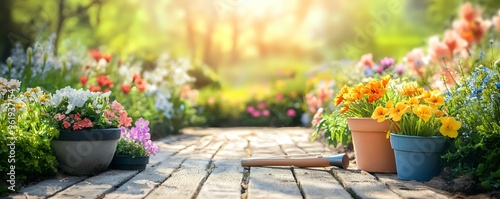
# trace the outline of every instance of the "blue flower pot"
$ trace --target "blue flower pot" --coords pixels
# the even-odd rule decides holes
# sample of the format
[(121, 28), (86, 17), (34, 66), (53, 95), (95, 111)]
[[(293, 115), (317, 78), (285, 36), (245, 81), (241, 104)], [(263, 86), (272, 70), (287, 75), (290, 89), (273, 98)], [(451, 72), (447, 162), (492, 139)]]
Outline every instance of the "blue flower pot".
[(413, 136), (394, 134), (392, 132), (390, 138), (391, 146), (394, 150), (396, 163), (397, 175), (399, 179), (405, 180), (428, 181), (439, 174), (441, 170), (440, 160), (442, 154), (446, 147), (446, 139), (442, 136)]

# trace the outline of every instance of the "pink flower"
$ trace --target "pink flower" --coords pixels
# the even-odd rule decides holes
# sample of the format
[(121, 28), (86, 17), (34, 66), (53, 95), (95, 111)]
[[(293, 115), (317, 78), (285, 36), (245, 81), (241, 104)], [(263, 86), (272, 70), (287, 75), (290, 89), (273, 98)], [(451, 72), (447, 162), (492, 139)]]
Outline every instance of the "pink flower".
[(66, 115), (58, 113), (53, 117), (58, 121), (60, 121), (65, 119), (66, 117)]
[(252, 106), (248, 106), (246, 109), (247, 112), (249, 113), (253, 113), (255, 110), (256, 109)]
[(276, 94), (275, 98), (278, 100), (281, 100), (283, 98), (283, 94)]
[(116, 115), (115, 114), (114, 112), (108, 110), (104, 110), (103, 113), (104, 115), (107, 119), (108, 120), (110, 121), (114, 119)]
[(84, 119), (80, 122), (83, 127), (88, 128), (93, 127), (93, 123), (87, 118)]
[(73, 117), (74, 120), (77, 121), (81, 121), (80, 113), (76, 113)]
[[(443, 41), (447, 46), (450, 52), (452, 53), (456, 52), (460, 52), (466, 50), (468, 45), (467, 41), (460, 37), (460, 36), (456, 31), (452, 30), (446, 30), (445, 33)], [(466, 54), (468, 53), (463, 53)]]
[(294, 117), (296, 115), (296, 111), (293, 109), (288, 109), (287, 112), (287, 116), (292, 117)]
[(211, 105), (215, 103), (215, 99), (213, 97), (209, 97), (207, 100), (207, 103)]
[(493, 26), (494, 25), (498, 31), (500, 31), (500, 10), (499, 10), (496, 16), (495, 15), (492, 19)]
[(429, 54), (433, 60), (438, 61), (436, 62), (441, 62), (443, 58), (447, 59), (451, 58), (451, 52), (448, 47), (444, 42), (440, 42), (438, 37), (436, 36), (429, 38)]
[(119, 117), (119, 122), (118, 126), (121, 127), (121, 126), (130, 127), (132, 123), (132, 118), (128, 117), (128, 116), (127, 112), (122, 110), (122, 111), (119, 112), (120, 119)]
[(67, 121), (65, 120), (64, 119), (63, 124), (64, 128), (67, 129), (72, 125)]
[(255, 118), (260, 117), (260, 115), (261, 115), (259, 111), (254, 111), (249, 114), (253, 115), (251, 116)]
[(259, 104), (258, 102), (258, 108), (261, 109), (261, 110), (266, 108), (266, 104), (264, 102), (260, 102)]
[(270, 114), (269, 110), (266, 109), (262, 111), (262, 115), (266, 117), (270, 115)]
[(321, 107), (320, 100), (318, 100), (318, 98), (311, 93), (307, 93), (305, 97), (306, 97), (306, 101), (308, 106), (309, 111), (313, 113), (315, 113), (316, 112), (318, 107)]
[(324, 108), (319, 108), (317, 112), (315, 113), (311, 122), (311, 123), (313, 127), (317, 127), (317, 126), (321, 120), (322, 119), (323, 109)]
[(360, 60), (357, 64), (359, 66), (373, 68), (373, 67), (375, 64), (373, 60), (373, 56), (372, 53), (367, 54), (363, 55), (362, 56)]
[(474, 8), (471, 3), (466, 3), (461, 7), (460, 14), (460, 19), (454, 21), (453, 24), (454, 29), (463, 39), (467, 41), (469, 46), (474, 42), (479, 43), (486, 33), (489, 28), (491, 24), (490, 22), (481, 18), (482, 12), (481, 8), (478, 6)]
[(425, 71), (425, 67), (424, 66), (428, 63), (424, 62), (425, 56), (424, 50), (420, 48), (416, 48), (414, 49), (406, 55), (405, 59), (407, 63), (408, 68), (417, 73), (417, 75), (421, 76), (423, 75)]
[(331, 96), (333, 95), (333, 91), (332, 90), (327, 88), (328, 87), (321, 87), (320, 89), (319, 87), (318, 93), (318, 97), (320, 106)]
[(112, 102), (111, 109), (112, 110), (117, 112), (123, 110), (124, 110), (124, 108), (120, 103), (115, 100)]

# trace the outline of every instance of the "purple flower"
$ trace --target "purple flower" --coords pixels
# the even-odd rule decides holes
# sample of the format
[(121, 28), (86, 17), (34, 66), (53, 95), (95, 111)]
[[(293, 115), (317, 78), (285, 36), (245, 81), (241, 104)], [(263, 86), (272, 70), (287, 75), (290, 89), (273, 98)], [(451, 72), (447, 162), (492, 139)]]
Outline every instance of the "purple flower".
[(292, 117), (294, 117), (296, 115), (296, 111), (293, 109), (288, 109), (287, 112), (287, 116)]
[(395, 59), (391, 58), (386, 57), (384, 58), (380, 61), (380, 63), (384, 70), (388, 68), (393, 65), (395, 61), (393, 60)]
[(396, 66), (394, 70), (397, 74), (401, 76), (402, 75), (403, 75), (405, 69), (404, 65), (400, 64)]
[(148, 120), (144, 120), (141, 116), (141, 118), (135, 122), (135, 126), (141, 129), (148, 129), (148, 130), (145, 131), (149, 131), (149, 121)]
[(382, 74), (384, 70), (384, 67), (383, 66), (379, 66), (376, 68), (377, 72), (377, 73)]
[(147, 156), (148, 155), (155, 155), (160, 149), (155, 143), (150, 140), (151, 138), (149, 125), (149, 121), (145, 120), (141, 117), (139, 120), (135, 122), (135, 127), (128, 129), (124, 127), (121, 128), (121, 134), (123, 139), (133, 140), (135, 143), (139, 144), (146, 149)]

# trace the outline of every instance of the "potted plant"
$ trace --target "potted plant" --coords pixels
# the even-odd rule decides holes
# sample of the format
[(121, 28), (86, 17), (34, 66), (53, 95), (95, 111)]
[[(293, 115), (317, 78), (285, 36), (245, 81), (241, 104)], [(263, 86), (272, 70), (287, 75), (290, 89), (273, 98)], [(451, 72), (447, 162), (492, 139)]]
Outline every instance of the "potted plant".
[(113, 169), (130, 170), (144, 170), (149, 162), (149, 157), (156, 154), (160, 150), (158, 146), (150, 140), (151, 136), (149, 132), (150, 130), (148, 121), (141, 118), (135, 122), (135, 127), (130, 129), (123, 127), (121, 129), (121, 137), (118, 142), (115, 154), (113, 158), (109, 167)]
[(379, 122), (385, 122), (390, 121), (391, 125), (390, 141), (395, 154), (398, 178), (405, 180), (427, 181), (440, 173), (440, 158), (446, 148), (446, 141), (445, 136), (453, 138), (457, 137), (458, 131), (461, 127), (461, 123), (449, 115), (445, 106), (445, 101), (440, 90), (429, 91), (419, 87), (416, 82), (405, 82), (401, 85), (394, 88), (400, 96), (394, 101), (390, 101), (382, 106), (378, 106), (374, 111), (371, 117)]
[(324, 115), (319, 122), (314, 119), (314, 123), (318, 123), (316, 133), (313, 135), (313, 139), (317, 136), (318, 132), (323, 129), (325, 130), (325, 137), (335, 137), (335, 140), (346, 140), (346, 137), (351, 136), (358, 168), (370, 172), (393, 173), (396, 171), (396, 167), (394, 158), (394, 154), (390, 146), (390, 142), (385, 136), (390, 127), (390, 122), (379, 123), (370, 117), (377, 106), (384, 104), (393, 98), (392, 90), (386, 89), (391, 81), (391, 76), (385, 76), (380, 79), (376, 79), (372, 78), (365, 82), (352, 87), (344, 86), (336, 96), (334, 100), (334, 104), (338, 109), (329, 115)]
[(51, 146), (59, 163), (59, 167), (66, 173), (77, 175), (87, 175), (96, 173), (102, 171), (108, 167), (114, 154), (121, 131), (119, 127), (127, 127), (131, 125), (132, 120), (127, 114), (123, 106), (117, 101), (110, 102), (109, 99), (110, 92), (103, 93), (80, 89), (74, 89), (70, 87), (66, 87), (58, 90), (52, 95), (46, 116), (51, 118), (52, 124), (56, 126), (59, 130), (59, 136), (51, 141)]

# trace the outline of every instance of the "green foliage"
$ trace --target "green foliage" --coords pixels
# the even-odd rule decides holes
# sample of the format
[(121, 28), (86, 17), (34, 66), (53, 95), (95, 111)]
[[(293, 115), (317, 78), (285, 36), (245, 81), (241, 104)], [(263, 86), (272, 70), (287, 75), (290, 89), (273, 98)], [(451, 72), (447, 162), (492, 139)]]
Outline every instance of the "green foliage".
[(136, 156), (145, 156), (147, 155), (146, 150), (142, 144), (135, 141), (131, 139), (120, 139), (117, 144), (117, 148), (115, 154), (120, 155), (127, 155), (135, 157)]
[[(2, 160), (0, 164), (0, 170), (2, 179), (12, 179), (8, 174), (12, 169), (15, 173), (15, 179), (16, 185), (13, 189), (18, 190), (20, 186), (56, 174), (57, 161), (50, 146), (51, 139), (58, 135), (58, 130), (50, 125), (44, 114), (45, 106), (43, 103), (46, 95), (37, 88), (40, 92), (30, 92), (20, 93), (11, 89), (6, 95), (1, 95), (0, 102), (0, 156)], [(6, 189), (3, 186), (5, 182), (1, 183), (0, 194), (4, 194)], [(0, 84), (0, 90), (7, 88)]]
[(498, 190), (500, 187), (500, 171), (498, 165), (500, 165), (500, 102), (499, 98), (500, 94), (500, 88), (499, 65), (493, 63), (490, 67), (481, 65), (476, 68), (470, 77), (463, 79), (457, 87), (452, 89), (449, 93), (450, 96), (447, 102), (451, 114), (455, 114), (458, 119), (463, 123), (461, 132), (448, 152), (443, 157), (453, 170), (455, 175), (461, 175), (471, 173), (480, 183), (478, 187), (481, 190)]
[(330, 113), (331, 114), (322, 113), (322, 118), (319, 122), (315, 127), (316, 129), (311, 138), (311, 140), (315, 140), (319, 137), (321, 133), (323, 133), (323, 137), (327, 139), (329, 144), (336, 147), (339, 142), (344, 146), (351, 142), (351, 134), (348, 129), (346, 119), (347, 121), (347, 116), (339, 112), (341, 111), (337, 109)]

